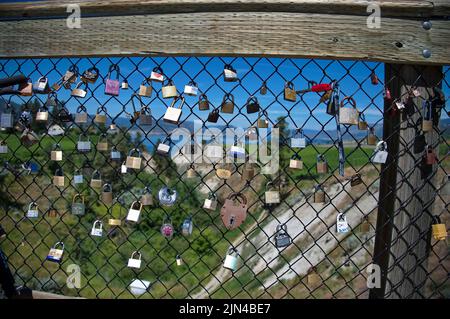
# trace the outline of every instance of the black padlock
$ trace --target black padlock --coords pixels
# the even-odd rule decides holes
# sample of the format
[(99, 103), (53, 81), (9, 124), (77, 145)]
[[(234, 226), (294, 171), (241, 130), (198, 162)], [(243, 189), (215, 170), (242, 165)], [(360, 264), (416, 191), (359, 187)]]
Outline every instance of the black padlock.
[(213, 123), (217, 123), (217, 122), (219, 118), (219, 109), (215, 108), (217, 109), (215, 109), (209, 113), (207, 120), (209, 122)]
[(247, 106), (246, 104), (247, 112), (248, 114), (255, 113), (259, 111), (259, 104), (257, 98), (251, 95), (247, 101)]
[(423, 152), (425, 149), (426, 144), (426, 140), (424, 132), (421, 129), (422, 125), (420, 117), (416, 122), (415, 129), (416, 131), (413, 146), (413, 150), (414, 154), (418, 154)]

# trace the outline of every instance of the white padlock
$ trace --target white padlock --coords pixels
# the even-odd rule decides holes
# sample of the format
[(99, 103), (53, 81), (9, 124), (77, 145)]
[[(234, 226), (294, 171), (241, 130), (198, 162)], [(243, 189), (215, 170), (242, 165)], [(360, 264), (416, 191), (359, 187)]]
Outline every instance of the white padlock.
[(349, 231), (349, 227), (345, 214), (341, 213), (340, 212), (337, 216), (337, 223), (336, 221), (337, 231), (339, 233), (345, 233)]
[[(131, 268), (134, 268), (139, 269), (141, 266), (141, 261), (142, 263), (141, 257), (141, 253), (138, 251), (134, 251), (131, 255), (131, 257), (129, 258), (127, 266)], [(137, 258), (134, 257), (137, 255)]]
[(184, 94), (192, 96), (196, 96), (198, 93), (198, 89), (197, 85), (194, 81), (190, 81), (186, 86), (185, 84), (184, 90)]
[(388, 156), (387, 147), (387, 143), (384, 141), (379, 141), (375, 149), (371, 159), (373, 163), (377, 163), (382, 164), (386, 163), (387, 158)]
[(230, 246), (224, 262), (223, 267), (229, 269), (234, 272), (235, 271), (237, 270), (238, 260), (238, 253), (236, 249), (232, 246)]
[(36, 202), (32, 202), (31, 204), (30, 202), (27, 212), (26, 217), (29, 218), (37, 218), (39, 215), (39, 211), (38, 206)]
[(302, 129), (296, 129), (296, 132), (290, 141), (291, 143), (291, 147), (294, 148), (305, 148), (306, 146), (306, 139), (305, 137)]
[(138, 201), (134, 201), (131, 205), (131, 206), (128, 212), (126, 219), (129, 221), (137, 222), (139, 219), (142, 208), (142, 204)]
[(92, 236), (101, 237), (103, 233), (103, 223), (99, 220), (97, 220), (95, 221), (94, 222), (91, 230), (91, 234)]

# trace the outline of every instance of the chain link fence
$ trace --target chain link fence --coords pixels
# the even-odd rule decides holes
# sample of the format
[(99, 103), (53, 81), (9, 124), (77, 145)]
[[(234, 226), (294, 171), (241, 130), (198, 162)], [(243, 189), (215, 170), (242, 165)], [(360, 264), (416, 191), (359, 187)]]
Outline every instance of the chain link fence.
[[(436, 100), (449, 91), (447, 66), (437, 89), (426, 95), (391, 96), (384, 82), (384, 63), (304, 59), (194, 57), (125, 57), (119, 58), (0, 59), (0, 79), (23, 73), (32, 85), (22, 85), (20, 94), (4, 94), (0, 103), (1, 119), (0, 224), (4, 235), (0, 242), (17, 282), (33, 289), (89, 298), (367, 298), (369, 290), (367, 266), (373, 263), (380, 179), (383, 167), (383, 119), (399, 112), (421, 114), (422, 121), (410, 125), (439, 134), (437, 158), (431, 162), (432, 172), (423, 176), (424, 183), (435, 185), (435, 201), (427, 213), (434, 216), (434, 223), (448, 223), (448, 110)], [(449, 297), (448, 260), (448, 243), (431, 237), (425, 298)], [(272, 174), (268, 174), (259, 156), (257, 163), (250, 163), (252, 146), (267, 147), (272, 158), (279, 158), (279, 168)], [(218, 150), (230, 162), (186, 161), (192, 152), (198, 154), (200, 148), (210, 161)], [(419, 138), (409, 150), (427, 157), (427, 145)], [(442, 108), (438, 124), (425, 127), (433, 118), (428, 106)], [(184, 128), (188, 138), (174, 134), (175, 128)], [(240, 128), (241, 135), (231, 136), (230, 129)], [(221, 132), (223, 141), (217, 139)]]

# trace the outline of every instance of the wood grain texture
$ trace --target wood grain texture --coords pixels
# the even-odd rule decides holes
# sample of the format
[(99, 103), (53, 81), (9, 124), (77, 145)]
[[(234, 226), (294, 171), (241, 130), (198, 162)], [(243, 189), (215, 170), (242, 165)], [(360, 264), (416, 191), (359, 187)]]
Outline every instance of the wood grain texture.
[[(370, 29), (366, 27), (366, 18), (358, 16), (309, 14), (297, 13), (258, 13), (252, 12), (242, 13), (212, 13), (171, 14), (83, 18), (81, 24), (81, 29), (71, 29), (67, 28), (65, 19), (47, 19), (0, 22), (0, 57), (47, 57), (94, 56), (161, 55), (270, 56), (328, 58), (333, 59), (373, 60), (388, 62), (421, 63), (450, 64), (450, 48), (447, 43), (450, 38), (450, 21), (435, 21), (431, 30), (427, 31), (421, 27), (420, 21), (388, 18), (383, 19), (381, 29)], [(432, 52), (431, 58), (426, 59), (421, 56), (423, 48), (429, 48)]]
[[(143, 1), (131, 0), (90, 1), (85, 0), (42, 1), (19, 3), (5, 3), (0, 5), (0, 18), (7, 19), (46, 17), (62, 17), (67, 16), (66, 5), (72, 3), (79, 3), (84, 16), (101, 15), (127, 15), (200, 12), (293, 12), (306, 13), (347, 14), (367, 16), (367, 5), (374, 1), (360, 0), (147, 0)], [(450, 0), (429, 1), (415, 0), (380, 0), (382, 17), (419, 17), (446, 16), (450, 14)]]

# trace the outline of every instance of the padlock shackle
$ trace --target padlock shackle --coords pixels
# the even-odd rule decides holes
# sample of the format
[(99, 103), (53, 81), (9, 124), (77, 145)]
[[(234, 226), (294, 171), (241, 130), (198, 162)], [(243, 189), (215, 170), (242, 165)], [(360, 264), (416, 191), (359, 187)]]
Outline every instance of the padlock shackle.
[(302, 157), (297, 153), (296, 153), (292, 155), (291, 158), (293, 160), (302, 160)]
[(157, 66), (153, 68), (152, 72), (154, 72), (158, 73), (162, 75), (164, 75), (162, 68), (159, 66)]
[(363, 112), (359, 112), (358, 117), (361, 121), (365, 122), (366, 121), (365, 114)]
[(68, 71), (72, 72), (77, 76), (79, 73), (79, 69), (77, 65), (73, 64), (69, 67)]
[(112, 185), (109, 183), (105, 183), (102, 187), (103, 192), (112, 192)]
[(173, 108), (175, 108), (175, 106), (174, 106), (177, 101), (177, 100), (181, 99), (181, 104), (179, 105), (179, 109), (183, 109), (182, 108), (185, 102), (185, 98), (182, 96), (181, 95), (174, 97), (174, 98), (172, 102), (170, 107)]
[(130, 257), (130, 259), (137, 259), (133, 257), (136, 256), (134, 255), (138, 254), (138, 260), (142, 260), (141, 259), (142, 254), (138, 251), (133, 251)]
[(232, 245), (230, 245), (227, 251), (227, 255), (232, 255), (233, 257), (233, 254), (236, 254), (237, 257), (239, 254), (237, 249)]
[(254, 103), (258, 104), (258, 100), (256, 96), (251, 95), (247, 100), (247, 104), (250, 104), (250, 102), (254, 102)]
[(339, 213), (337, 217), (338, 220), (341, 221), (345, 221), (346, 219), (345, 213)]
[(84, 204), (84, 195), (83, 195), (79, 193), (78, 193), (74, 195), (73, 198), (72, 203), (75, 203), (78, 198), (81, 199), (81, 203)]
[(134, 148), (130, 150), (128, 154), (128, 156), (132, 156), (133, 154), (137, 153), (139, 158), (140, 158), (142, 153), (141, 152), (139, 148)]
[(294, 89), (294, 85), (293, 82), (289, 81), (286, 81), (285, 84), (285, 88)]
[(139, 200), (137, 201), (133, 201), (131, 205), (131, 209), (137, 209), (135, 208), (137, 203), (139, 206), (139, 212), (142, 208), (142, 204)]
[(326, 160), (323, 154), (318, 154), (316, 158), (317, 158), (317, 162), (326, 162)]
[(29, 204), (28, 209), (30, 210), (32, 208), (38, 209), (37, 208), (40, 206), (34, 201), (33, 201)]
[(131, 98), (130, 98), (134, 113), (135, 111), (136, 113), (136, 107), (134, 101), (135, 96), (139, 101), (140, 107), (141, 110), (143, 107), (143, 103), (140, 95), (135, 92), (131, 95)]
[(61, 150), (61, 147), (59, 143), (57, 143), (53, 145), (52, 150)]
[(319, 191), (324, 191), (323, 186), (320, 184), (318, 184), (314, 186), (314, 188), (316, 192)]
[(234, 96), (232, 93), (225, 93), (223, 99), (222, 104), (228, 101), (229, 101), (233, 102), (234, 105)]
[(62, 250), (64, 250), (65, 247), (63, 242), (61, 241), (56, 243), (50, 248), (55, 249), (57, 248), (55, 247), (62, 246)]
[(194, 80), (190, 80), (188, 83), (188, 87), (189, 86), (197, 87), (198, 86), (196, 82)]
[(83, 112), (87, 112), (87, 109), (86, 108), (83, 104), (79, 106), (76, 111), (78, 113)]
[(62, 168), (57, 168), (55, 171), (55, 176), (64, 176), (64, 174)]
[(344, 97), (341, 101), (340, 106), (342, 109), (345, 105), (345, 101), (348, 101), (351, 107), (352, 106), (355, 110), (356, 108), (356, 102), (353, 97), (349, 96)]
[(235, 73), (236, 73), (236, 71), (232, 66), (231, 64), (224, 64), (224, 68), (225, 70), (229, 70)]
[(119, 80), (119, 77), (120, 69), (118, 64), (111, 64), (108, 71), (107, 78), (108, 79), (110, 79), (112, 72), (116, 71), (116, 80)]
[(287, 234), (287, 225), (285, 224), (278, 224), (276, 228), (276, 232), (278, 233), (283, 232), (281, 233)]
[(247, 203), (247, 199), (243, 193), (234, 192), (232, 193), (228, 196), (228, 198), (229, 200), (240, 199), (242, 200), (242, 204), (246, 205)]
[(200, 102), (204, 101), (209, 102), (206, 94), (205, 93), (201, 93), (199, 96), (199, 102)]
[(103, 106), (105, 105), (102, 105), (98, 108), (97, 109), (96, 113), (99, 114), (103, 111), (105, 113), (107, 113), (107, 111), (105, 107)]
[(385, 141), (381, 140), (377, 143), (375, 150), (376, 151), (387, 151), (387, 143)]
[(86, 82), (80, 81), (76, 84), (75, 89), (79, 89), (81, 86), (82, 85), (84, 84), (84, 89), (87, 93), (88, 87), (88, 83)]
[[(102, 229), (103, 227), (103, 222), (100, 220), (95, 220), (93, 224), (93, 228), (96, 229)], [(100, 225), (100, 227), (98, 228), (95, 226)]]
[(90, 179), (101, 179), (101, 177), (102, 177), (100, 172), (97, 168), (96, 170), (94, 170), (92, 174), (92, 178)]
[(432, 215), (431, 218), (433, 226), (434, 225), (443, 223), (441, 221), (441, 220), (440, 216), (436, 215)]

